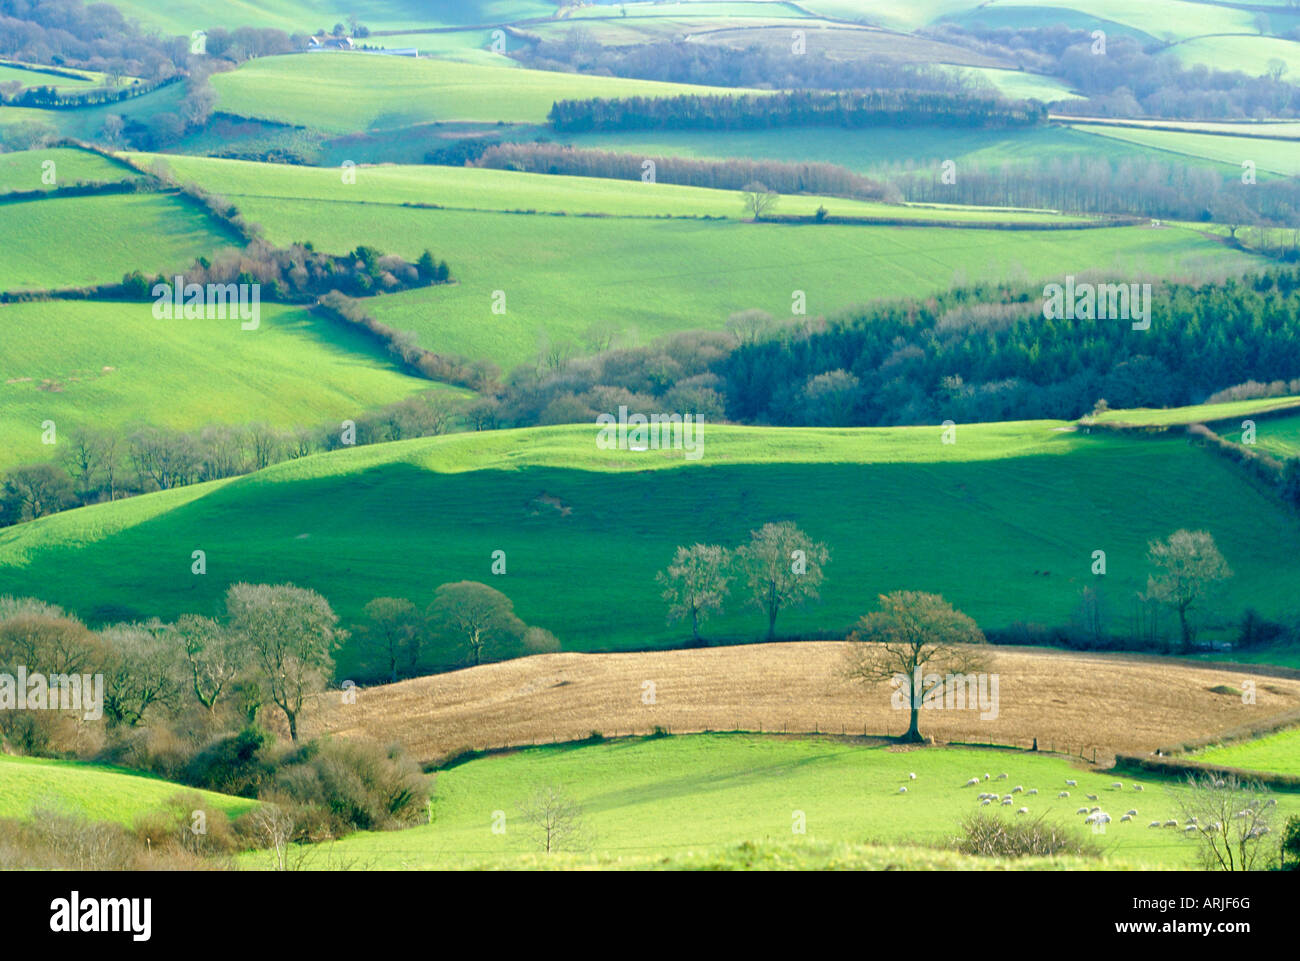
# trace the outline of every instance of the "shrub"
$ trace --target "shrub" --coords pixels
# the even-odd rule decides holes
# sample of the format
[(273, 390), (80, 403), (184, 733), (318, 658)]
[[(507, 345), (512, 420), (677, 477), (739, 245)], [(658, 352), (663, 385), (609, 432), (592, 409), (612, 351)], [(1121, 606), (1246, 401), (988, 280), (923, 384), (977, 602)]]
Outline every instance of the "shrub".
[(1095, 857), (1100, 856), (1100, 848), (1096, 843), (1076, 831), (1047, 821), (1041, 816), (1033, 820), (1009, 820), (997, 815), (974, 813), (961, 824), (962, 835), (956, 841), (956, 849), (965, 854), (999, 858), (1017, 858), (1029, 856), (1073, 855)]

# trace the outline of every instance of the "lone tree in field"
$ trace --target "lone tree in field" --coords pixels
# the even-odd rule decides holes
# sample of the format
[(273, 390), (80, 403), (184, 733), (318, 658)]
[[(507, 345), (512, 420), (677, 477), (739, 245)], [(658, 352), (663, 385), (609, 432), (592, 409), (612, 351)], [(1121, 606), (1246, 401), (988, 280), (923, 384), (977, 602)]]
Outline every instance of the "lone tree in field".
[(470, 665), (481, 665), (485, 654), (501, 653), (520, 642), (526, 631), (526, 625), (514, 614), (512, 602), (506, 595), (480, 582), (462, 581), (441, 585), (436, 591), (429, 611), (431, 624), (441, 635), (465, 647)]
[(1183, 650), (1189, 651), (1195, 632), (1188, 613), (1212, 598), (1218, 587), (1233, 574), (1217, 547), (1211, 534), (1205, 531), (1178, 530), (1166, 540), (1153, 542), (1149, 546), (1148, 560), (1158, 568), (1148, 579), (1147, 596), (1174, 609), (1179, 617)]
[(819, 597), (818, 588), (824, 577), (823, 567), (829, 560), (829, 551), (825, 544), (816, 542), (791, 522), (767, 523), (761, 529), (751, 532), (751, 541), (736, 551), (739, 568), (751, 593), (751, 601), (768, 615), (768, 641), (775, 639), (775, 624), (780, 611)]
[(337, 617), (326, 600), (316, 592), (291, 585), (257, 585), (241, 583), (231, 586), (227, 593), (226, 603), (231, 628), (244, 638), (256, 664), (265, 691), (285, 715), (293, 742), (298, 740), (297, 720), (307, 696), (324, 690), (333, 672), (332, 651), (347, 634), (337, 628)]
[(1268, 797), (1261, 784), (1242, 781), (1237, 776), (1209, 774), (1188, 776), (1187, 789), (1177, 794), (1177, 803), (1184, 823), (1197, 825), (1198, 831), (1187, 833), (1199, 845), (1201, 865), (1208, 870), (1245, 871), (1269, 866), (1279, 856), (1280, 840), (1274, 833), (1275, 802)]
[(983, 667), (983, 657), (967, 645), (984, 645), (985, 638), (973, 619), (955, 609), (939, 595), (912, 591), (897, 591), (879, 597), (880, 609), (862, 617), (849, 639), (852, 643), (846, 653), (842, 672), (847, 679), (874, 686), (883, 681), (890, 681), (899, 689), (895, 697), (910, 708), (910, 722), (903, 741), (920, 743), (919, 711), (927, 695), (943, 689), (950, 675), (975, 673)]
[(775, 206), (779, 195), (760, 182), (755, 181), (745, 185), (742, 192), (746, 212), (756, 221)]
[(690, 618), (693, 640), (700, 641), (699, 625), (711, 612), (720, 611), (728, 593), (730, 553), (726, 548), (714, 545), (695, 544), (690, 547), (679, 546), (669, 567), (658, 575), (658, 581), (664, 589), (662, 597), (669, 602), (668, 623)]
[(520, 806), (518, 816), (530, 837), (546, 854), (562, 849), (574, 850), (582, 847), (584, 843), (583, 812), (581, 807), (556, 786), (548, 784), (540, 787)]

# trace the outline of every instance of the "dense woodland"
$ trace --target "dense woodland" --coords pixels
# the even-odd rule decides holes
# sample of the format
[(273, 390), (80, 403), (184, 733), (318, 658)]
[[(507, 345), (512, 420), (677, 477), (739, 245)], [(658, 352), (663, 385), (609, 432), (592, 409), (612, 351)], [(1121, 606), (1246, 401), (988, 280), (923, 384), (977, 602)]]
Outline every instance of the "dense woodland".
[(976, 287), (921, 300), (905, 300), (851, 309), (829, 319), (798, 318), (782, 323), (757, 310), (733, 315), (726, 331), (677, 334), (653, 346), (611, 350), (581, 359), (540, 358), (535, 366), (515, 370), (479, 416), (501, 427), (589, 421), (626, 403), (631, 409), (695, 411), (709, 419), (775, 425), (874, 426), (1051, 418), (1074, 419), (1089, 413), (1104, 399), (1112, 408), (1198, 404), (1214, 393), (1248, 381), (1292, 381), (1300, 388), (1300, 274), (1279, 270), (1252, 279), (1198, 284), (1154, 282), (1151, 330), (1134, 331), (1126, 320), (1045, 320), (1041, 287)]
[(548, 116), (554, 129), (561, 132), (646, 129), (710, 129), (733, 130), (822, 125), (857, 127), (889, 124), (967, 127), (1001, 127), (1032, 126), (1047, 122), (1047, 107), (1036, 101), (1007, 101), (993, 95), (884, 89), (835, 92), (804, 90), (753, 95), (687, 95), (660, 98), (640, 97), (555, 102)]

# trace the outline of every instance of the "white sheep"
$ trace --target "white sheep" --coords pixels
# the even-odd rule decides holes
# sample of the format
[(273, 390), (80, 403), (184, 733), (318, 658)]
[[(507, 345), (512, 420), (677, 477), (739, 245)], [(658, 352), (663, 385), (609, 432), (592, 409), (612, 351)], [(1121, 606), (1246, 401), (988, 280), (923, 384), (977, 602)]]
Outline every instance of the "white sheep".
[(1036, 795), (1040, 792), (1035, 788), (1026, 792), (1027, 795)]
[(1011, 791), (1012, 794), (1019, 792), (1023, 792), (1024, 790), (1023, 786), (1018, 785), (1013, 787)]
[(1017, 815), (1024, 814), (1028, 814), (1029, 812), (1027, 807), (1020, 807), (1016, 812)]
[(1267, 800), (1265, 806), (1267, 807), (1276, 806), (1277, 802), (1275, 798), (1271, 798)]
[(986, 772), (983, 776), (983, 780), (987, 782), (990, 778), (990, 775)]
[(1077, 786), (1077, 781), (1075, 780), (1067, 779), (1066, 782), (1067, 786), (1073, 787)]
[(1076, 814), (1083, 814), (1085, 815), (1090, 813), (1088, 808), (1084, 807), (1080, 807), (1076, 812)]
[(1010, 798), (1002, 800), (1002, 806), (1010, 806), (1013, 802)]
[(1089, 813), (1093, 813), (1097, 812), (1101, 810), (1099, 806), (1094, 806), (1089, 809)]
[(1060, 791), (1057, 796), (1059, 798), (1066, 798), (1070, 797), (1070, 792), (1066, 791)]
[(1184, 833), (1193, 832), (1199, 830), (1196, 824), (1188, 824), (1182, 829)]
[(1128, 816), (1136, 816), (1138, 813), (1137, 809), (1130, 809), (1127, 813)]
[(1122, 782), (1113, 782), (1111, 786), (1114, 789), (1122, 789)]
[(1162, 827), (1178, 827), (1178, 821), (1175, 819), (1170, 819), (1163, 823)]
[(915, 780), (917, 776), (914, 772), (910, 773), (909, 774), (909, 779), (911, 780)]
[(1001, 780), (1008, 779), (1009, 775), (1005, 772), (998, 775), (997, 780)]
[(1197, 823), (1198, 817), (1194, 815), (1188, 818), (1187, 821), (1189, 823)]
[(901, 786), (898, 791), (898, 793), (902, 794), (907, 792), (907, 787), (905, 786)]
[(974, 786), (979, 784), (979, 778), (972, 778), (967, 781), (965, 786)]
[(1128, 822), (1132, 820), (1132, 815), (1126, 814), (1120, 817), (1121, 822)]
[(1002, 798), (1003, 801), (1009, 803), (1013, 800), (1013, 797), (1010, 793)]
[(1098, 823), (1110, 823), (1112, 819), (1110, 815), (1104, 812), (1099, 812), (1097, 816)]
[(1159, 828), (1163, 825), (1158, 819), (1149, 823), (1148, 828)]
[(991, 799), (986, 798), (980, 802), (981, 806), (987, 806), (991, 804)]
[(1140, 784), (1134, 784), (1134, 790), (1139, 792), (1144, 791), (1144, 786)]
[(1088, 800), (1095, 801), (1099, 799), (1097, 794), (1087, 794), (1086, 796)]

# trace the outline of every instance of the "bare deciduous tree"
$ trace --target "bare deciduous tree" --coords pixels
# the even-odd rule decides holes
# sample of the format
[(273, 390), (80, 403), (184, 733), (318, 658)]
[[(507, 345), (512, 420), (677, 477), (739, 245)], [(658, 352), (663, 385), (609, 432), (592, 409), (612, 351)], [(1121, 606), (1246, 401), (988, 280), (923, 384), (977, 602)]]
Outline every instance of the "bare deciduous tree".
[(1211, 774), (1188, 776), (1187, 789), (1175, 795), (1185, 825), (1196, 825), (1197, 830), (1186, 834), (1199, 845), (1202, 865), (1209, 870), (1242, 871), (1270, 866), (1279, 846), (1273, 830), (1273, 817), (1276, 805), (1259, 783), (1246, 782), (1233, 775), (1222, 776)]
[(953, 676), (973, 674), (985, 666), (981, 652), (970, 646), (985, 644), (985, 638), (973, 619), (955, 609), (939, 595), (912, 591), (897, 591), (879, 597), (880, 609), (862, 617), (850, 638), (853, 642), (846, 652), (842, 673), (845, 678), (873, 686), (884, 681), (891, 681), (897, 688), (896, 696), (910, 709), (909, 726), (903, 741), (918, 742), (923, 740), (919, 727), (919, 711), (927, 696), (942, 692)]
[(829, 559), (829, 551), (825, 544), (816, 542), (791, 522), (767, 523), (752, 533), (750, 542), (737, 550), (737, 559), (751, 593), (751, 601), (768, 615), (768, 640), (775, 639), (775, 624), (780, 611), (819, 598), (818, 588), (824, 577), (823, 567)]
[(582, 808), (557, 786), (548, 784), (538, 787), (528, 799), (520, 805), (518, 816), (532, 840), (547, 854), (562, 849), (578, 850), (585, 846), (588, 840), (585, 834)]
[(258, 585), (239, 583), (229, 587), (226, 600), (231, 628), (244, 638), (258, 667), (267, 694), (285, 715), (293, 742), (298, 740), (297, 719), (307, 696), (325, 689), (333, 669), (333, 649), (347, 634), (337, 628), (337, 617), (326, 600), (315, 592), (290, 585)]
[(760, 220), (762, 216), (774, 207), (778, 199), (779, 195), (761, 182), (755, 181), (745, 185), (742, 191), (745, 209), (755, 221)]
[(1164, 540), (1150, 543), (1148, 559), (1159, 569), (1148, 578), (1147, 596), (1174, 609), (1179, 617), (1183, 649), (1189, 650), (1196, 631), (1189, 617), (1190, 612), (1210, 599), (1219, 585), (1234, 575), (1217, 547), (1211, 534), (1205, 531), (1178, 530)]
[(699, 641), (699, 625), (712, 611), (720, 611), (728, 593), (730, 553), (726, 548), (715, 545), (696, 544), (689, 547), (679, 546), (669, 567), (658, 575), (658, 581), (663, 588), (662, 597), (669, 602), (668, 622), (673, 623), (686, 618), (691, 621), (693, 639)]

